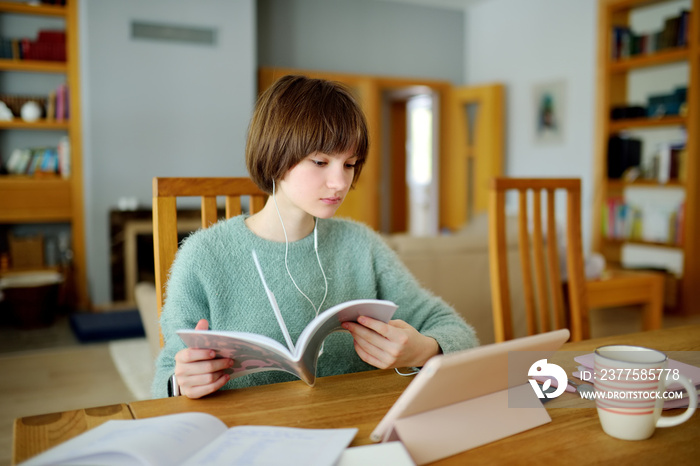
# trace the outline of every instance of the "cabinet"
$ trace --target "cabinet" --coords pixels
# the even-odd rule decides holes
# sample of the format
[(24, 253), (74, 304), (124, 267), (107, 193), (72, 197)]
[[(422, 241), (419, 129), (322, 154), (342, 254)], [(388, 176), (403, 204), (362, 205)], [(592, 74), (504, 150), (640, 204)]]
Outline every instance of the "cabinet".
[[(68, 278), (74, 286), (74, 307), (89, 308), (85, 262), (85, 235), (83, 199), (83, 173), (82, 158), (79, 47), (78, 0), (69, 0), (66, 5), (31, 4), (24, 2), (0, 1), (0, 12), (4, 24), (29, 24), (33, 21), (47, 20), (65, 30), (66, 61), (49, 61), (30, 59), (0, 58), (0, 94), (16, 94), (37, 93), (37, 87), (42, 89), (38, 92), (47, 96), (53, 89), (57, 79), (66, 83), (69, 90), (67, 100), (69, 117), (61, 122), (47, 117), (30, 123), (18, 118), (8, 121), (0, 121), (0, 137), (11, 138), (11, 133), (22, 132), (19, 138), (32, 144), (57, 146), (61, 137), (67, 137), (70, 147), (70, 174), (66, 176), (56, 174), (40, 176), (14, 175), (0, 175), (0, 225), (61, 223), (68, 225), (70, 229), (72, 260)], [(22, 35), (31, 36), (39, 31), (23, 31)], [(12, 150), (11, 143), (3, 147), (5, 151)], [(3, 162), (7, 162), (8, 154), (2, 154)]]
[[(700, 167), (698, 139), (700, 135), (700, 76), (700, 14), (700, 0), (599, 0), (597, 83), (595, 189), (593, 217), (593, 249), (602, 253), (610, 264), (625, 265), (629, 263), (656, 265), (653, 258), (666, 256), (676, 258), (677, 294), (677, 307), (683, 314), (700, 313), (700, 188)], [(656, 15), (657, 30), (662, 29), (670, 17), (679, 16), (683, 10), (687, 11), (687, 34), (679, 34), (688, 38), (664, 47), (649, 46), (649, 36), (633, 43), (632, 53), (619, 53), (620, 31), (627, 27), (640, 36), (646, 31), (635, 30), (635, 15)], [(608, 170), (608, 157), (619, 157), (620, 153), (609, 150), (610, 137), (630, 137), (641, 139), (643, 145), (641, 165), (648, 175), (635, 180), (631, 177), (612, 178)], [(673, 91), (674, 80), (680, 72), (688, 93), (685, 106), (666, 115), (646, 116), (653, 113), (651, 101), (639, 102), (639, 75), (653, 75), (656, 88), (652, 85), (646, 92), (646, 96)], [(657, 150), (661, 156), (667, 143), (676, 143), (678, 138), (671, 135), (674, 131), (684, 136), (685, 148), (682, 157), (684, 174), (667, 180), (663, 176), (650, 177), (647, 173), (659, 168), (649, 156)], [(650, 205), (675, 197), (681, 207), (678, 211), (655, 212), (643, 206), (637, 220), (623, 216), (630, 213), (629, 207), (634, 202)], [(627, 113), (613, 115), (613, 109), (636, 106), (647, 104), (641, 116), (629, 117)], [(656, 237), (638, 229), (641, 224), (643, 228), (669, 232), (666, 236)], [(622, 233), (610, 234), (610, 223), (618, 221), (623, 225)], [(622, 200), (625, 209), (614, 211), (614, 200)], [(649, 137), (656, 138), (655, 148), (648, 147)]]

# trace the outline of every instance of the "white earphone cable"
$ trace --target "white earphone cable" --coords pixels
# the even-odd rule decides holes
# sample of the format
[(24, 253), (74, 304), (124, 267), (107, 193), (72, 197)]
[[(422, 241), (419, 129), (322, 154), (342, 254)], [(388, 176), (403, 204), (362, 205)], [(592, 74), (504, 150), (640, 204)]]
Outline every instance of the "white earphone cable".
[(285, 267), (289, 277), (300, 294), (304, 296), (311, 305), (315, 312), (315, 316), (317, 317), (327, 296), (328, 288), (328, 284), (326, 275), (321, 263), (318, 251), (317, 229), (318, 219), (315, 219), (314, 232), (314, 247), (317, 259), (324, 280), (325, 290), (323, 299), (317, 308), (313, 302), (299, 287), (291, 274), (288, 265), (288, 251), (289, 243), (287, 233), (276, 200), (275, 183), (273, 179), (273, 201), (279, 218), (281, 223), (285, 239)]

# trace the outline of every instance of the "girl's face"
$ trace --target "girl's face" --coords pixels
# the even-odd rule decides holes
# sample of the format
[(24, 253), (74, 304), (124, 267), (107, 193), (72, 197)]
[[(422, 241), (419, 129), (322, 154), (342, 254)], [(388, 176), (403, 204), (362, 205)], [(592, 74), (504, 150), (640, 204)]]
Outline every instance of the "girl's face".
[(331, 155), (319, 152), (312, 153), (288, 171), (280, 182), (276, 193), (279, 207), (289, 212), (296, 210), (298, 214), (306, 214), (320, 218), (329, 218), (333, 216), (343, 201), (351, 186), (354, 174), (356, 158), (352, 151)]

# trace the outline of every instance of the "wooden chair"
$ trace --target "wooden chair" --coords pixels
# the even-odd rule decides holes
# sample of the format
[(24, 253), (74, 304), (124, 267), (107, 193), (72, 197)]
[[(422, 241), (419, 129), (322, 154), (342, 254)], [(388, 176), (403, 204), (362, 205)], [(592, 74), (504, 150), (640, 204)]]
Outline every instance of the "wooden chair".
[[(213, 178), (153, 178), (153, 227), (155, 270), (158, 314), (159, 320), (165, 297), (165, 287), (169, 271), (178, 249), (177, 212), (176, 200), (180, 197), (201, 197), (201, 227), (206, 228), (218, 221), (217, 196), (225, 197), (225, 215), (228, 219), (241, 213), (241, 196), (250, 196), (250, 213), (258, 212), (265, 204), (267, 195), (262, 191), (248, 178)], [(159, 344), (163, 345), (162, 333)]]
[[(495, 178), (491, 180), (489, 211), (489, 256), (495, 340), (500, 342), (514, 338), (512, 319), (506, 243), (506, 220), (505, 207), (507, 191), (516, 190), (519, 195), (518, 239), (523, 282), (524, 302), (527, 321), (527, 331), (529, 335), (567, 327), (571, 329), (571, 340), (576, 341), (589, 338), (589, 328), (581, 234), (581, 191), (579, 179), (535, 179)], [(567, 321), (562, 292), (559, 253), (557, 245), (555, 213), (555, 190), (566, 190), (567, 219), (566, 224), (566, 257), (569, 293), (569, 308), (570, 322)], [(532, 192), (532, 243), (530, 240), (528, 210), (528, 192)], [(542, 229), (542, 191), (546, 198), (546, 241)]]

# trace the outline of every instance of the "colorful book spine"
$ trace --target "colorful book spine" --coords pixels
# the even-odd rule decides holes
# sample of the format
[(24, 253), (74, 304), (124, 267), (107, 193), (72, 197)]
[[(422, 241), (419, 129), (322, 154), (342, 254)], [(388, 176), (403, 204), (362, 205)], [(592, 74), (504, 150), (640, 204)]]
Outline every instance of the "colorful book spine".
[(56, 91), (56, 101), (55, 120), (61, 122), (65, 120), (67, 102), (66, 99), (66, 92), (67, 86), (64, 84), (60, 84)]
[(58, 171), (63, 178), (69, 178), (71, 173), (71, 159), (70, 142), (67, 136), (63, 136), (59, 141), (57, 149), (58, 165)]
[(676, 218), (677, 218), (676, 236), (675, 240), (675, 244), (679, 246), (683, 246), (684, 242), (685, 223), (686, 223), (685, 219), (686, 215), (685, 211), (686, 205), (685, 201), (680, 204)]

